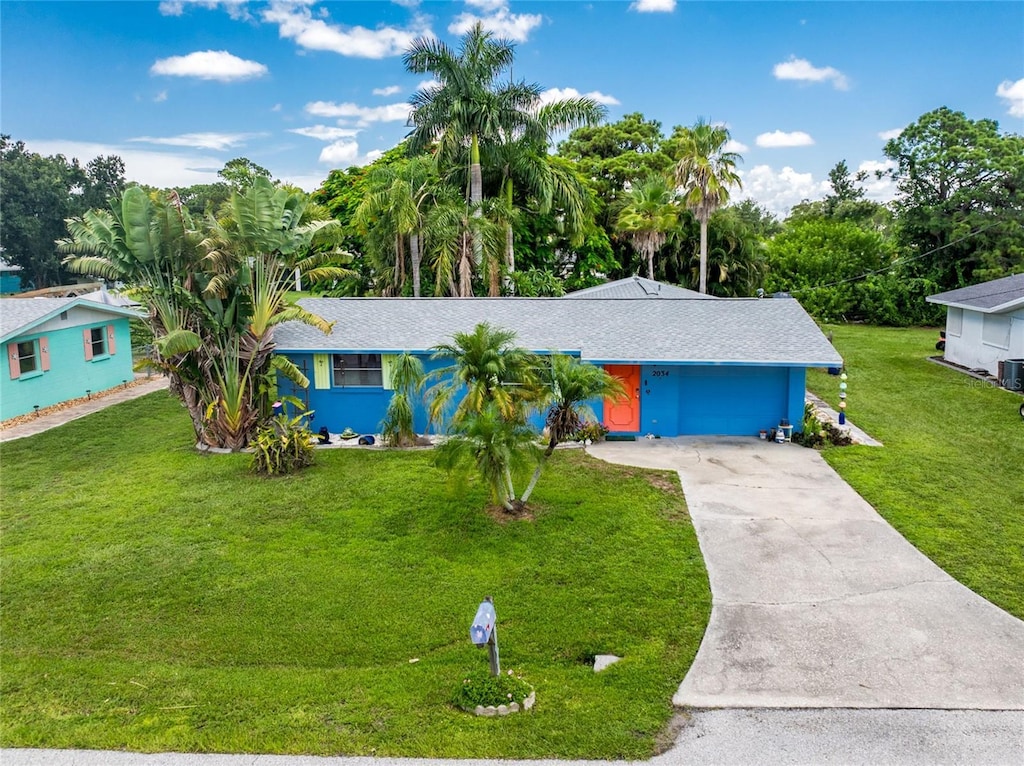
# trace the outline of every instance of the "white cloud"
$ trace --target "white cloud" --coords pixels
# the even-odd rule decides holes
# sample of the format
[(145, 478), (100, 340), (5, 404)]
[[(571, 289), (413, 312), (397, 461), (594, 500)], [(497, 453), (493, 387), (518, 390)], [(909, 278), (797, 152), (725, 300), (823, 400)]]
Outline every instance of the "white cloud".
[(1018, 117), (1024, 117), (1024, 77), (1014, 82), (1008, 80), (1001, 82), (997, 88), (996, 95), (1007, 102), (1008, 111), (1011, 116)]
[(232, 19), (239, 20), (246, 20), (251, 18), (246, 7), (247, 0), (163, 0), (159, 5), (159, 12), (166, 16), (181, 16), (186, 6), (199, 7), (212, 10), (220, 6), (224, 7)]
[(374, 149), (366, 153), (366, 160), (371, 163), (378, 159), (385, 154), (383, 150)]
[(402, 90), (401, 86), (396, 85), (392, 85), (381, 88), (376, 88), (372, 90), (373, 95), (382, 96), (389, 96), (397, 94)]
[(162, 103), (168, 99), (168, 90), (163, 90), (156, 94), (153, 99), (153, 102), (158, 103)]
[(477, 8), (484, 12), (492, 12), (508, 6), (508, 0), (465, 0), (465, 5)]
[(282, 104), (278, 103), (271, 107), (271, 111), (274, 112), (279, 112), (283, 109)]
[(263, 135), (256, 133), (228, 133), (202, 132), (166, 137), (156, 137), (144, 136), (127, 139), (133, 143), (146, 143), (158, 145), (176, 146), (219, 151), (224, 151), (244, 144), (246, 140)]
[(336, 127), (320, 125), (288, 130), (289, 132), (324, 141), (335, 141), (346, 138), (353, 138), (361, 132), (359, 129)]
[(403, 29), (387, 26), (371, 30), (361, 26), (347, 27), (329, 24), (322, 19), (314, 18), (308, 7), (281, 0), (274, 0), (262, 14), (262, 18), (265, 22), (277, 24), (281, 38), (293, 39), (297, 45), (305, 49), (330, 51), (347, 56), (378, 59), (402, 54), (417, 38), (432, 35), (422, 18), (417, 16), (415, 28)]
[(676, 6), (676, 0), (638, 0), (630, 5), (630, 9), (639, 12), (673, 12)]
[(305, 111), (312, 115), (326, 117), (358, 120), (360, 124), (364, 125), (374, 122), (403, 122), (407, 120), (412, 108), (408, 103), (400, 103), (374, 107), (365, 107), (352, 103), (337, 103), (324, 101), (316, 101), (306, 105)]
[(901, 127), (900, 128), (882, 131), (877, 134), (879, 138), (886, 141), (897, 138), (901, 135), (903, 129)]
[(831, 81), (834, 87), (839, 90), (847, 90), (849, 86), (846, 76), (839, 71), (832, 67), (815, 67), (805, 59), (799, 59), (794, 56), (787, 61), (775, 65), (772, 72), (776, 78), (782, 80), (793, 80), (807, 82), (826, 82)]
[(756, 137), (756, 145), (763, 148), (780, 148), (809, 146), (814, 144), (813, 138), (805, 132), (801, 131), (796, 131), (787, 133), (782, 131), (777, 130), (770, 133), (765, 133), (761, 134)]
[(467, 0), (467, 5), (477, 7), (486, 15), (480, 16), (467, 12), (459, 14), (448, 27), (448, 32), (461, 35), (467, 33), (479, 22), (483, 28), (501, 38), (505, 38), (518, 42), (526, 42), (531, 31), (543, 22), (543, 17), (538, 14), (514, 14), (509, 11), (507, 0)]
[(437, 87), (441, 85), (440, 81), (433, 79), (428, 79), (420, 82), (415, 88), (422, 91), (431, 89)]
[(749, 198), (754, 200), (778, 216), (786, 217), (792, 207), (805, 199), (811, 200), (820, 198), (826, 194), (830, 188), (828, 181), (815, 181), (812, 173), (801, 173), (788, 166), (783, 167), (780, 172), (767, 165), (756, 165), (748, 171), (737, 171), (742, 178), (743, 190), (735, 194), (733, 201)]
[(197, 51), (184, 56), (175, 56), (158, 60), (151, 66), (150, 73), (158, 75), (193, 77), (206, 80), (214, 80), (225, 82), (261, 77), (268, 72), (268, 68), (260, 63), (239, 58), (226, 51)]
[(729, 139), (723, 147), (723, 151), (730, 152), (741, 153), (749, 151), (749, 146), (748, 146), (737, 140), (733, 139)]
[(130, 146), (111, 145), (83, 142), (53, 140), (49, 141), (26, 141), (26, 146), (32, 151), (45, 155), (62, 154), (67, 157), (77, 158), (82, 165), (99, 156), (117, 155), (125, 162), (125, 177), (132, 181), (160, 188), (217, 182), (217, 173), (224, 165), (223, 157), (184, 152), (140, 150)]
[[(884, 174), (896, 167), (896, 163), (891, 160), (878, 161), (874, 160), (865, 160), (858, 165), (857, 172), (863, 172), (867, 175), (860, 185), (864, 190), (866, 198), (883, 203), (888, 202), (896, 198), (897, 189), (894, 180)], [(877, 177), (880, 172), (883, 177)]]
[(568, 99), (576, 99), (582, 96), (589, 98), (600, 104), (611, 105), (617, 105), (621, 102), (613, 96), (604, 94), (598, 91), (593, 91), (583, 94), (574, 88), (551, 88), (544, 91), (540, 94), (540, 102), (542, 106), (556, 101)]
[(321, 151), (319, 158), (319, 162), (330, 164), (336, 166), (351, 166), (359, 155), (359, 148), (358, 143), (354, 140), (348, 139), (344, 139), (330, 144)]

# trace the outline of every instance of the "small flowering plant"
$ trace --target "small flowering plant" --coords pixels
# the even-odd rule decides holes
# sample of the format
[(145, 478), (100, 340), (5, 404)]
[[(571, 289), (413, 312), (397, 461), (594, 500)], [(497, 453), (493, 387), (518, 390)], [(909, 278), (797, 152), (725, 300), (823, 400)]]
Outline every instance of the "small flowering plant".
[(515, 702), (521, 705), (534, 689), (520, 675), (510, 670), (498, 676), (493, 676), (485, 669), (480, 671), (475, 671), (464, 676), (456, 690), (453, 701), (455, 705), (464, 709), (472, 710), (479, 706), (489, 706), (510, 705)]

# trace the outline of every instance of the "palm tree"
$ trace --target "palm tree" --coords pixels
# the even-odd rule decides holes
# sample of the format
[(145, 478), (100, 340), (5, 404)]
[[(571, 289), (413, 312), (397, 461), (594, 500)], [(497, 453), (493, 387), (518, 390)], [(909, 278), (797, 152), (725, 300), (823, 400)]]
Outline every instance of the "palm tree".
[(392, 259), (392, 284), (400, 294), (405, 280), (405, 253), (407, 241), (411, 265), (413, 293), (414, 297), (421, 297), (421, 276), (424, 236), (429, 208), (437, 196), (439, 180), (432, 159), (426, 155), (421, 155), (390, 165), (373, 166), (365, 177), (368, 191), (360, 203), (353, 218), (353, 224), (362, 230), (371, 250), (379, 254), (386, 252)]
[(729, 199), (729, 187), (735, 186), (741, 188), (741, 181), (735, 170), (737, 163), (743, 160), (738, 153), (723, 150), (730, 138), (729, 132), (725, 127), (700, 120), (691, 128), (684, 128), (679, 132), (681, 158), (675, 169), (676, 182), (681, 186), (685, 204), (694, 214), (700, 225), (700, 259), (699, 292), (707, 293), (707, 236), (708, 222), (712, 212), (726, 204)]
[[(458, 53), (434, 38), (416, 40), (403, 58), (407, 71), (419, 74), (431, 74), (437, 82), (412, 95), (412, 129), (408, 146), (410, 153), (421, 152), (436, 143), (439, 165), (468, 167), (468, 201), (474, 217), (482, 216), (483, 178), (481, 167), (481, 146), (523, 142), (529, 151), (546, 151), (554, 132), (596, 122), (604, 116), (605, 108), (588, 98), (569, 99), (546, 105), (541, 105), (539, 85), (520, 82), (497, 83), (499, 76), (513, 65), (514, 45), (510, 40), (496, 39), (478, 22), (462, 39)], [(473, 244), (476, 266), (482, 262), (482, 247), (475, 240)]]
[(480, 147), (481, 140), (494, 140), (501, 134), (513, 134), (524, 127), (531, 107), (539, 99), (539, 86), (520, 83), (496, 84), (498, 76), (513, 64), (514, 46), (509, 40), (497, 39), (478, 22), (462, 39), (458, 54), (437, 38), (423, 38), (414, 42), (403, 58), (406, 69), (412, 73), (433, 75), (437, 83), (417, 92), (411, 99), (413, 129), (409, 136), (409, 152), (420, 153), (436, 142), (438, 161), (449, 165), (460, 153), (465, 144), (469, 143), (469, 188), (467, 198), (471, 206), (478, 206), (483, 198)]
[(451, 197), (439, 197), (429, 212), (425, 231), (424, 246), (426, 257), (435, 272), (435, 295), (456, 295), (470, 298), (473, 294), (473, 276), (479, 265), (492, 281), (499, 280), (500, 261), (504, 252), (504, 231), (498, 223), (502, 216), (493, 200), (489, 200), (477, 206), (467, 206), (465, 202)]
[(541, 367), (540, 376), (547, 390), (546, 399), (549, 405), (546, 421), (549, 439), (547, 447), (539, 460), (532, 477), (520, 501), (523, 506), (527, 503), (545, 464), (559, 444), (578, 431), (586, 418), (595, 418), (588, 402), (603, 399), (614, 399), (622, 396), (626, 393), (621, 380), (609, 374), (604, 368), (582, 362), (577, 358), (566, 355), (557, 354), (549, 357), (547, 364)]
[(492, 401), (479, 411), (467, 413), (453, 428), (449, 438), (436, 449), (435, 458), (437, 465), (449, 472), (475, 470), (487, 485), (492, 501), (499, 504), (508, 512), (515, 512), (522, 505), (516, 499), (513, 476), (515, 472), (529, 464), (539, 450), (533, 431), (523, 423), (507, 420)]
[(381, 425), (381, 431), (384, 443), (389, 446), (403, 447), (414, 445), (416, 438), (416, 433), (414, 429), (413, 393), (420, 388), (424, 377), (423, 365), (419, 358), (406, 352), (395, 357), (390, 366), (391, 386), (394, 391)]
[(668, 234), (676, 225), (678, 218), (673, 191), (667, 179), (662, 174), (651, 174), (642, 179), (628, 191), (625, 205), (618, 216), (616, 227), (619, 232), (625, 235), (635, 250), (646, 258), (648, 278), (654, 280), (654, 256), (664, 245)]
[(449, 364), (428, 374), (428, 380), (437, 381), (427, 390), (431, 422), (439, 421), (450, 404), (458, 394), (465, 392), (452, 417), (452, 423), (457, 424), (471, 413), (479, 413), (489, 406), (493, 406), (498, 415), (511, 422), (525, 422), (524, 407), (538, 400), (541, 394), (536, 375), (537, 357), (522, 347), (514, 345), (515, 335), (513, 331), (494, 328), (487, 323), (480, 323), (470, 333), (454, 333), (452, 343), (434, 346), (432, 359), (450, 360)]
[[(502, 210), (507, 212), (502, 221), (505, 231), (505, 267), (508, 275), (516, 271), (513, 224), (518, 212), (515, 204), (517, 187), (528, 200), (532, 200), (537, 213), (546, 214), (554, 208), (560, 212), (563, 226), (570, 240), (578, 244), (584, 230), (588, 212), (591, 208), (592, 194), (584, 181), (569, 164), (548, 154), (546, 145), (540, 145), (523, 138), (485, 147), (489, 165), (500, 172), (500, 197), (503, 202)], [(548, 109), (562, 104), (551, 104), (542, 108), (538, 120), (543, 124), (556, 126), (552, 116), (559, 113)], [(603, 108), (595, 104), (596, 111), (589, 112), (584, 104), (580, 104), (578, 113), (596, 121), (603, 113)]]

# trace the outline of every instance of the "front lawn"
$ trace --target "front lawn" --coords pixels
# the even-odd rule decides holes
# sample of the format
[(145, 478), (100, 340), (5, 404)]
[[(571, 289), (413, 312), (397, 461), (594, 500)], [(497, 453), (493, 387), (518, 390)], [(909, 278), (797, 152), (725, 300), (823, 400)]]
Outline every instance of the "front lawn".
[[(884, 448), (859, 447), (827, 449), (825, 459), (909, 541), (964, 585), (1024, 620), (1024, 424), (1018, 414), (1020, 396), (927, 361), (939, 333), (933, 330), (838, 326), (830, 328), (849, 372), (848, 411), (852, 421), (883, 442)], [(838, 401), (837, 379), (814, 371), (808, 377), (808, 387), (835, 406)]]
[[(475, 483), (456, 497), (426, 452), (320, 451), (317, 466), (296, 477), (268, 480), (247, 473), (248, 456), (203, 456), (194, 452), (186, 412), (161, 392), (2, 447), (2, 674), (0, 678), (0, 742), (3, 746), (191, 751), (530, 758), (649, 758), (672, 713), (671, 697), (694, 657), (711, 609), (702, 558), (674, 475), (609, 466), (577, 451), (558, 451), (534, 494), (535, 521), (495, 522), (484, 510), (484, 493)], [(466, 671), (486, 666), (486, 653), (469, 644), (468, 627), (483, 596), (495, 597), (503, 668), (520, 670), (538, 691), (535, 710), (501, 719), (477, 719), (448, 704)], [(616, 653), (626, 659), (597, 675), (587, 662), (598, 653)]]

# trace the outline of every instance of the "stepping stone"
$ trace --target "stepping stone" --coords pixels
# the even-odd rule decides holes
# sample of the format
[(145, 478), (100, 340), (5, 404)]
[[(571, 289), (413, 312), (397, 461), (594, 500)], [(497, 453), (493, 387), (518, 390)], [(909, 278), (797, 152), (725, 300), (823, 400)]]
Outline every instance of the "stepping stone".
[(623, 658), (617, 656), (608, 654), (609, 655), (595, 655), (594, 672), (600, 672)]

